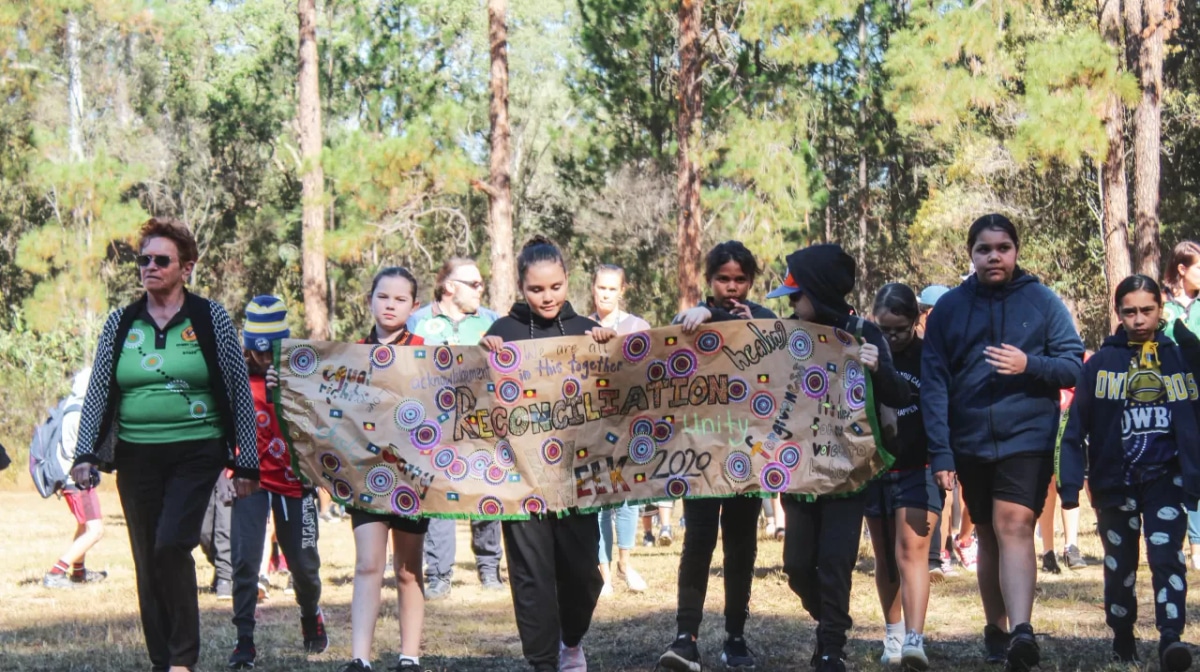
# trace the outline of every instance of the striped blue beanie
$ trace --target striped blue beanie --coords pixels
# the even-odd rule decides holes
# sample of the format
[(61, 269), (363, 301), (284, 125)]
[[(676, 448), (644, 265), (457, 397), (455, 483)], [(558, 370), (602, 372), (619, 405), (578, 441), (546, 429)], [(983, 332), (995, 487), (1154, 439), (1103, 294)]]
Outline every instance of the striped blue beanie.
[(288, 338), (291, 334), (286, 322), (287, 315), (285, 303), (279, 298), (269, 295), (261, 295), (253, 298), (246, 308), (246, 320), (243, 333), (245, 349), (262, 352), (271, 351), (273, 341)]

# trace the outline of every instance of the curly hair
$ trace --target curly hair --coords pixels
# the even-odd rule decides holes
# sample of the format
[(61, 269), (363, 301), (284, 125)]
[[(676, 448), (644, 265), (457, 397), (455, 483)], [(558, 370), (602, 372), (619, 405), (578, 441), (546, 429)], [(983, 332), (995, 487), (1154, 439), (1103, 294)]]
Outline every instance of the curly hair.
[(153, 217), (145, 222), (141, 227), (139, 234), (138, 250), (143, 250), (150, 239), (158, 237), (165, 238), (172, 241), (177, 247), (180, 265), (198, 260), (199, 255), (197, 243), (191, 231), (181, 222), (173, 218)]

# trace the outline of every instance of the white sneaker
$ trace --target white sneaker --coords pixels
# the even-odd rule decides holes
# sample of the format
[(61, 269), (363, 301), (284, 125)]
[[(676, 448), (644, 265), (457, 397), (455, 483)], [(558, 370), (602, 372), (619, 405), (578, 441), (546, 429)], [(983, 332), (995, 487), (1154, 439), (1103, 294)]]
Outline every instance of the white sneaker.
[(612, 595), (614, 591), (611, 583), (607, 582), (603, 584), (602, 589), (600, 593), (600, 597), (608, 597)]
[(880, 659), (881, 663), (887, 665), (895, 665), (900, 663), (904, 641), (903, 637), (897, 636), (885, 636), (883, 653)]
[(635, 569), (629, 567), (623, 572), (623, 576), (630, 591), (639, 593), (646, 591), (648, 587), (645, 581)]
[(929, 668), (929, 662), (923, 647), (923, 635), (909, 630), (904, 639), (900, 664), (906, 670), (913, 670), (917, 672), (923, 672)]
[(587, 664), (583, 648), (581, 643), (574, 647), (567, 647), (560, 642), (559, 672), (587, 672)]

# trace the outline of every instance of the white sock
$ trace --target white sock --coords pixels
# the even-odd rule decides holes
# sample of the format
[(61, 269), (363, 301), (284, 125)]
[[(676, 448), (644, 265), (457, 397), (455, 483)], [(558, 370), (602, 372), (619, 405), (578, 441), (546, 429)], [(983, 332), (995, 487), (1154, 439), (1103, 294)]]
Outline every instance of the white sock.
[(905, 635), (904, 622), (899, 622), (894, 624), (886, 624), (885, 627), (886, 632), (885, 639), (896, 639), (903, 640)]

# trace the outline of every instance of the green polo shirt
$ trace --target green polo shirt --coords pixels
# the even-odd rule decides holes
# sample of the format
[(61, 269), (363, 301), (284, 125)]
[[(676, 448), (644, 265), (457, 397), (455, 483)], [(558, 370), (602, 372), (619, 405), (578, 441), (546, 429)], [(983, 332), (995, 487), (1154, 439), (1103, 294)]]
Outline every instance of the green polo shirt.
[(440, 311), (435, 302), (429, 314), (423, 316), (411, 330), (416, 335), (422, 337), (426, 345), (477, 345), (487, 332), (494, 320), (487, 316), (477, 313), (464, 316), (462, 320), (455, 322)]
[(127, 443), (156, 444), (196, 440), (218, 439), (224, 436), (224, 428), (211, 388), (208, 368), (189, 318), (183, 308), (161, 331), (145, 310), (134, 321), (124, 343), (116, 370), (117, 383), (121, 391), (118, 421), (118, 437)]

